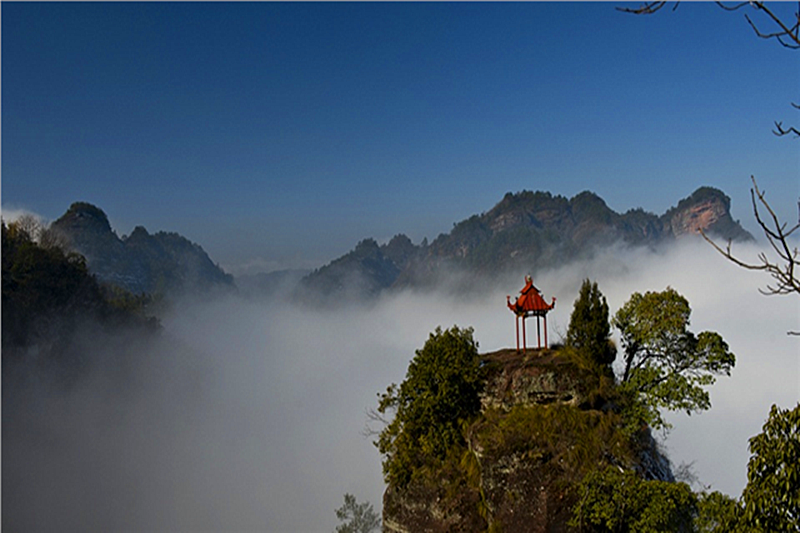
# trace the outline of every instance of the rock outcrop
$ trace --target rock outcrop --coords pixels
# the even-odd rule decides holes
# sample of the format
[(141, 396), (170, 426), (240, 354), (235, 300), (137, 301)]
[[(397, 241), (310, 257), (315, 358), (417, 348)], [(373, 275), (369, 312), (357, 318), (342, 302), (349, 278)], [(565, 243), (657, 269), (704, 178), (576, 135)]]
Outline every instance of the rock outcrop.
[(703, 230), (727, 240), (752, 240), (752, 236), (741, 227), (730, 215), (730, 199), (719, 190), (707, 187), (703, 187), (694, 192), (691, 196), (683, 200), (674, 208), (668, 211), (662, 218), (664, 226), (668, 228), (674, 237), (695, 234)]
[(415, 476), (406, 487), (389, 486), (384, 495), (383, 509), (384, 531), (395, 533), (471, 532), (492, 531), (542, 533), (578, 531), (569, 524), (577, 497), (575, 488), (587, 472), (609, 465), (635, 472), (644, 479), (674, 481), (668, 461), (659, 451), (648, 430), (632, 437), (621, 430), (621, 421), (608, 394), (610, 376), (599, 375), (558, 350), (529, 350), (527, 354), (518, 354), (513, 349), (482, 355), (486, 378), (481, 416), (467, 427), (467, 449), (456, 466), (444, 464), (440, 469)]

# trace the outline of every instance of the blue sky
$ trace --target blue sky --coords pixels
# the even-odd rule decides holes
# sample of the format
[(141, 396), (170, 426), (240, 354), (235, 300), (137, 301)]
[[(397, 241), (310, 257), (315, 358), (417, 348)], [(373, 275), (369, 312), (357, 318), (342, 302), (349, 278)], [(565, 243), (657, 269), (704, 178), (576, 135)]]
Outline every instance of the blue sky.
[[(449, 231), (453, 223), (491, 208), (507, 191), (546, 190), (567, 196), (592, 189), (617, 211), (640, 207), (659, 214), (703, 184), (722, 188), (733, 200), (733, 214), (753, 231), (749, 202), (750, 175), (755, 175), (784, 219), (794, 220), (800, 180), (798, 141), (772, 135), (773, 121), (800, 124), (800, 113), (790, 107), (800, 85), (799, 53), (755, 37), (740, 12), (727, 13), (711, 4), (690, 2), (645, 18), (624, 14), (606, 3), (2, 3), (2, 210), (25, 209), (55, 220), (75, 201), (89, 201), (104, 209), (120, 236), (141, 224), (151, 231), (176, 231), (201, 244), (213, 259), (232, 271), (320, 265), (350, 250), (361, 237), (388, 238), (403, 231), (415, 242)], [(789, 2), (775, 7), (788, 13), (796, 6)]]

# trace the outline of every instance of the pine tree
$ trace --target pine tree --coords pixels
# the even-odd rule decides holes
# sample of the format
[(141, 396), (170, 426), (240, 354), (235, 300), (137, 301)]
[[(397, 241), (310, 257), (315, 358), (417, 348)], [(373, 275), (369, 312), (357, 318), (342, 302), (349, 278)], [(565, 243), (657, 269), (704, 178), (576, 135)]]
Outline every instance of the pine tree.
[(616, 357), (616, 349), (610, 339), (611, 333), (608, 306), (605, 298), (599, 290), (596, 282), (585, 279), (583, 283), (578, 297), (575, 302), (567, 333), (567, 345), (573, 348), (587, 358), (601, 365), (610, 365)]

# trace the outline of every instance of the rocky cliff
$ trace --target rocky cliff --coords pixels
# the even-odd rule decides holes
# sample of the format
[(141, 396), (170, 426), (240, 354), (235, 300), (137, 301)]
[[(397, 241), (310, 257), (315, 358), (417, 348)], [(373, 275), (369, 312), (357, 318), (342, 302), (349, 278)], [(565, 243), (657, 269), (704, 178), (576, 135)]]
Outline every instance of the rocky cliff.
[(658, 450), (648, 431), (631, 436), (621, 430), (621, 420), (615, 412), (610, 377), (600, 375), (557, 350), (530, 350), (525, 354), (503, 350), (481, 356), (486, 378), (480, 416), (466, 428), (468, 451), (457, 461), (417, 475), (405, 487), (389, 486), (385, 492), (383, 506), (384, 531), (398, 533), (503, 531), (508, 532), (567, 532), (579, 530), (569, 524), (577, 497), (576, 486), (587, 473), (609, 466), (633, 473), (643, 479), (674, 481), (668, 461)]
[(233, 278), (215, 265), (201, 247), (176, 233), (160, 232), (151, 235), (144, 227), (139, 226), (128, 236), (118, 237), (111, 227), (106, 215), (99, 207), (83, 202), (77, 202), (72, 204), (65, 214), (53, 223), (52, 228), (63, 236), (70, 249), (84, 256), (89, 269), (100, 281), (120, 287), (134, 293), (160, 294), (190, 291), (206, 291), (215, 287), (232, 288)]
[(720, 191), (707, 187), (702, 187), (696, 191), (689, 197), (680, 201), (676, 207), (669, 210), (661, 217), (663, 226), (675, 237), (679, 237), (689, 234), (697, 234), (701, 229), (726, 240), (743, 241), (752, 240), (752, 236), (730, 217), (730, 199)]

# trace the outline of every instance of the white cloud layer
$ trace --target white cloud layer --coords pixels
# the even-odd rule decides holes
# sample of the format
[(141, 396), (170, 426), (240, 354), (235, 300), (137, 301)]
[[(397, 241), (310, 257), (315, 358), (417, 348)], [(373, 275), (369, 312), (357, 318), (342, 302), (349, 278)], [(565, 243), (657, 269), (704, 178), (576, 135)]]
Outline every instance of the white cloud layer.
[[(383, 489), (380, 456), (363, 434), (367, 409), (377, 406), (377, 393), (403, 379), (410, 360), (436, 326), (473, 326), (482, 352), (514, 345), (514, 318), (505, 305), (505, 294), (514, 295), (523, 285), (522, 272), (471, 299), (444, 293), (403, 293), (387, 296), (372, 307), (309, 311), (289, 305), (256, 303), (233, 298), (185, 306), (164, 321), (164, 333), (157, 347), (128, 344), (129, 360), (134, 375), (121, 389), (111, 377), (113, 364), (73, 392), (31, 398), (29, 434), (12, 437), (10, 453), (23, 448), (24, 468), (13, 504), (22, 506), (20, 521), (64, 526), (109, 528), (247, 530), (298, 532), (331, 531), (337, 523), (334, 512), (346, 491), (380, 508)], [(738, 497), (746, 481), (747, 439), (759, 432), (772, 403), (792, 407), (800, 396), (798, 339), (785, 333), (799, 327), (798, 297), (767, 298), (756, 291), (769, 280), (729, 264), (704, 243), (695, 240), (660, 254), (612, 248), (596, 260), (532, 275), (547, 299), (555, 295), (559, 301), (549, 320), (551, 342), (564, 332), (583, 277), (597, 280), (614, 313), (634, 291), (661, 290), (670, 285), (691, 301), (693, 331), (718, 330), (738, 358), (731, 378), (721, 378), (711, 391), (712, 411), (697, 415), (666, 414), (675, 427), (665, 442), (674, 465), (692, 462), (701, 482)]]
[(45, 221), (45, 218), (29, 210), (22, 208), (17, 208), (9, 206), (3, 206), (0, 210), (0, 215), (4, 221), (8, 224), (17, 220), (25, 215), (31, 215), (37, 220), (41, 222)]

